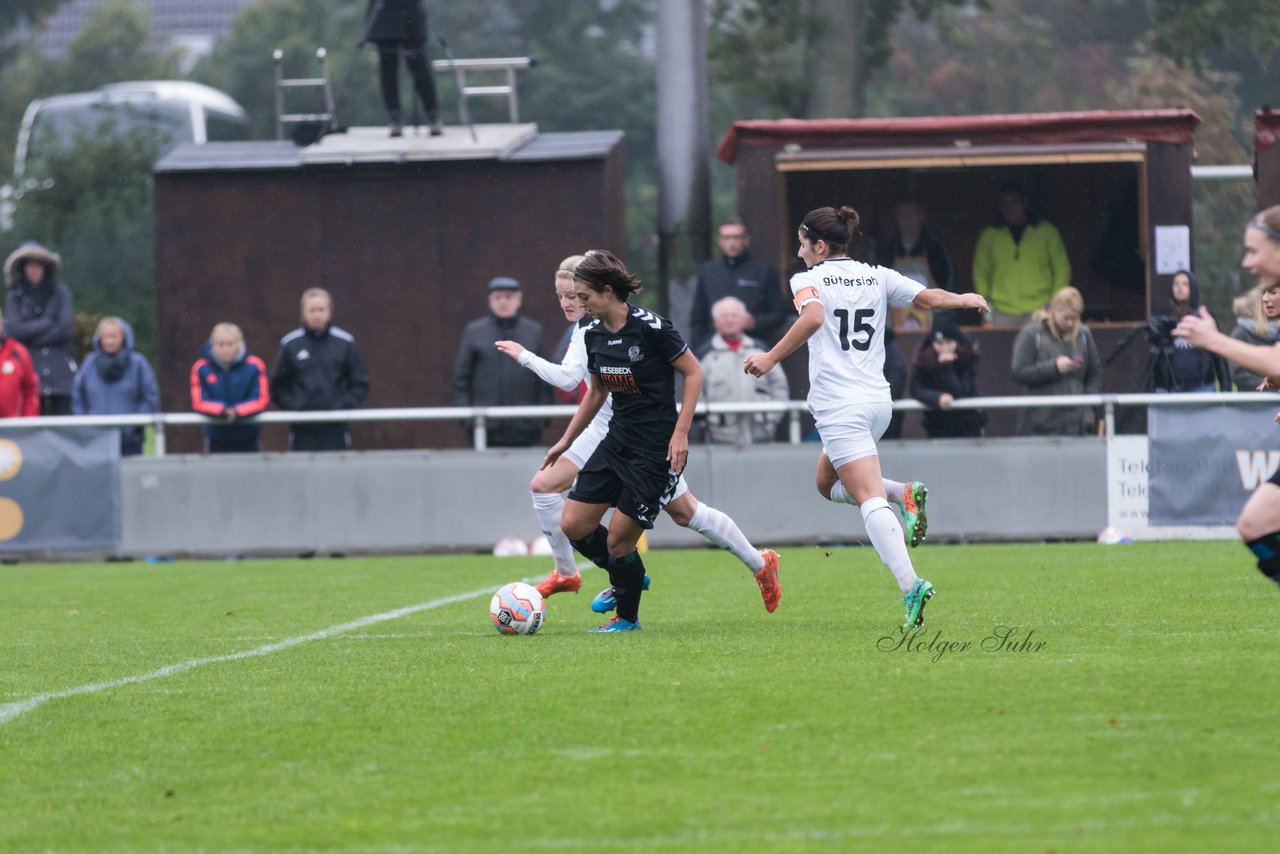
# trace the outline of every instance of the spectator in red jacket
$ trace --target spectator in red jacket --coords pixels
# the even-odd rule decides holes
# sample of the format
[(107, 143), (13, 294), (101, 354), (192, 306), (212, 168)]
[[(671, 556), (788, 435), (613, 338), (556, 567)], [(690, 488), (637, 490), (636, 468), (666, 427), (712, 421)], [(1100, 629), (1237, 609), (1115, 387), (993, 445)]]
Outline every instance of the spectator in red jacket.
[(0, 312), (0, 417), (32, 417), (40, 415), (39, 383), (28, 351), (22, 344), (4, 334), (4, 317)]

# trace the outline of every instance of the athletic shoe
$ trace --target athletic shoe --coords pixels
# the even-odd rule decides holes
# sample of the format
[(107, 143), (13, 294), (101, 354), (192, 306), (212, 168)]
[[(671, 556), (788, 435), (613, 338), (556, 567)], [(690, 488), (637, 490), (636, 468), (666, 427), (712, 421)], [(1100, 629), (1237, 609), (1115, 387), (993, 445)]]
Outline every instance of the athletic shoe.
[(581, 575), (566, 576), (554, 571), (535, 587), (545, 600), (545, 598), (560, 592), (576, 592), (580, 589), (582, 582)]
[(907, 629), (924, 625), (923, 611), (926, 604), (933, 596), (935, 591), (931, 583), (926, 580), (917, 578), (909, 592), (904, 595), (905, 622), (903, 627)]
[(903, 516), (910, 546), (914, 548), (926, 539), (927, 525), (926, 505), (928, 490), (922, 482), (917, 481), (904, 485), (903, 500), (899, 505)]
[[(598, 613), (607, 613), (616, 609), (616, 599), (612, 585), (597, 595), (591, 604), (591, 611)], [(642, 587), (643, 590), (648, 590), (650, 586), (650, 579), (646, 573)]]
[(767, 612), (772, 613), (777, 609), (781, 595), (781, 588), (778, 576), (779, 557), (775, 551), (766, 549), (759, 552), (764, 559), (766, 565), (754, 575), (759, 586), (764, 604)]
[(628, 621), (620, 617), (615, 616), (602, 626), (587, 630), (591, 633), (605, 633), (629, 631), (638, 631), (642, 629), (639, 623)]

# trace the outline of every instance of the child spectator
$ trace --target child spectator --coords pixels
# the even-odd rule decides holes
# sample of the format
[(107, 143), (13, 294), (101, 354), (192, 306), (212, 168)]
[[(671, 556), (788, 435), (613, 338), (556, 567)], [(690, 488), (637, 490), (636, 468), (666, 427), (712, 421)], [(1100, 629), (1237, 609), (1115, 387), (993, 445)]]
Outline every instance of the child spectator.
[(977, 367), (980, 357), (977, 343), (965, 333), (946, 315), (936, 315), (929, 336), (922, 340), (915, 356), (911, 380), (911, 397), (931, 408), (922, 414), (922, 424), (929, 438), (976, 437), (982, 436), (987, 417), (981, 410), (953, 410), (952, 405), (957, 400), (980, 396), (977, 384)]
[(248, 353), (240, 327), (231, 323), (219, 323), (213, 329), (210, 339), (202, 346), (200, 357), (191, 369), (191, 392), (193, 409), (214, 419), (204, 427), (207, 453), (241, 452), (255, 452), (259, 450), (260, 426), (254, 423), (242, 424), (238, 420), (263, 412), (269, 403), (268, 376), (265, 366), (259, 358)]
[[(75, 377), (72, 393), (72, 413), (76, 415), (102, 415), (152, 413), (157, 411), (158, 391), (153, 370), (145, 357), (134, 350), (134, 336), (131, 326), (120, 317), (108, 316), (99, 321), (93, 340), (93, 349), (84, 361)], [(126, 427), (121, 429), (121, 453), (125, 456), (141, 454), (146, 433), (142, 427)]]

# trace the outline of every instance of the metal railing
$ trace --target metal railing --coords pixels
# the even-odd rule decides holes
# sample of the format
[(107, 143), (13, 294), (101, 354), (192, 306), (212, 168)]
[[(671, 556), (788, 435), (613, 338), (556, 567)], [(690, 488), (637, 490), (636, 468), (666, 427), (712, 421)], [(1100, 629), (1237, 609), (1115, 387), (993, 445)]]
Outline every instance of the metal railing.
[[(266, 412), (236, 423), (274, 424), (287, 423), (473, 422), (473, 448), (482, 451), (487, 449), (487, 428), (489, 421), (538, 418), (571, 418), (578, 408), (570, 405), (541, 406), (388, 408), (314, 412)], [(984, 409), (989, 410), (1032, 408), (1102, 407), (1106, 437), (1115, 434), (1115, 408), (1119, 406), (1181, 406), (1271, 404), (1280, 409), (1280, 396), (1272, 393), (1246, 392), (1154, 393), (1041, 396), (996, 396), (955, 400), (952, 410)], [(155, 455), (166, 455), (166, 428), (226, 423), (197, 413), (156, 413), (132, 415), (52, 416), (0, 419), (0, 434), (16, 430), (60, 426), (99, 427), (153, 427)], [(698, 415), (780, 413), (786, 418), (789, 444), (802, 443), (802, 416), (809, 411), (805, 401), (793, 400), (763, 403), (698, 403)], [(896, 412), (926, 411), (930, 408), (910, 398), (893, 402)]]

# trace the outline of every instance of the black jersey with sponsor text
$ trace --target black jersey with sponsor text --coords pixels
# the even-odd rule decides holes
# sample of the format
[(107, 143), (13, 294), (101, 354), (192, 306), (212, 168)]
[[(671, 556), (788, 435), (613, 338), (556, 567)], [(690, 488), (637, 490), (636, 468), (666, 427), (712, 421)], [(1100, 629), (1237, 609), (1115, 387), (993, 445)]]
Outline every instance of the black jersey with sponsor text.
[(631, 307), (623, 327), (614, 333), (598, 320), (586, 329), (584, 341), (589, 372), (598, 376), (605, 390), (612, 395), (613, 415), (609, 424), (609, 433), (635, 451), (657, 453), (664, 459), (677, 418), (673, 362), (689, 347), (667, 319), (643, 308)]

